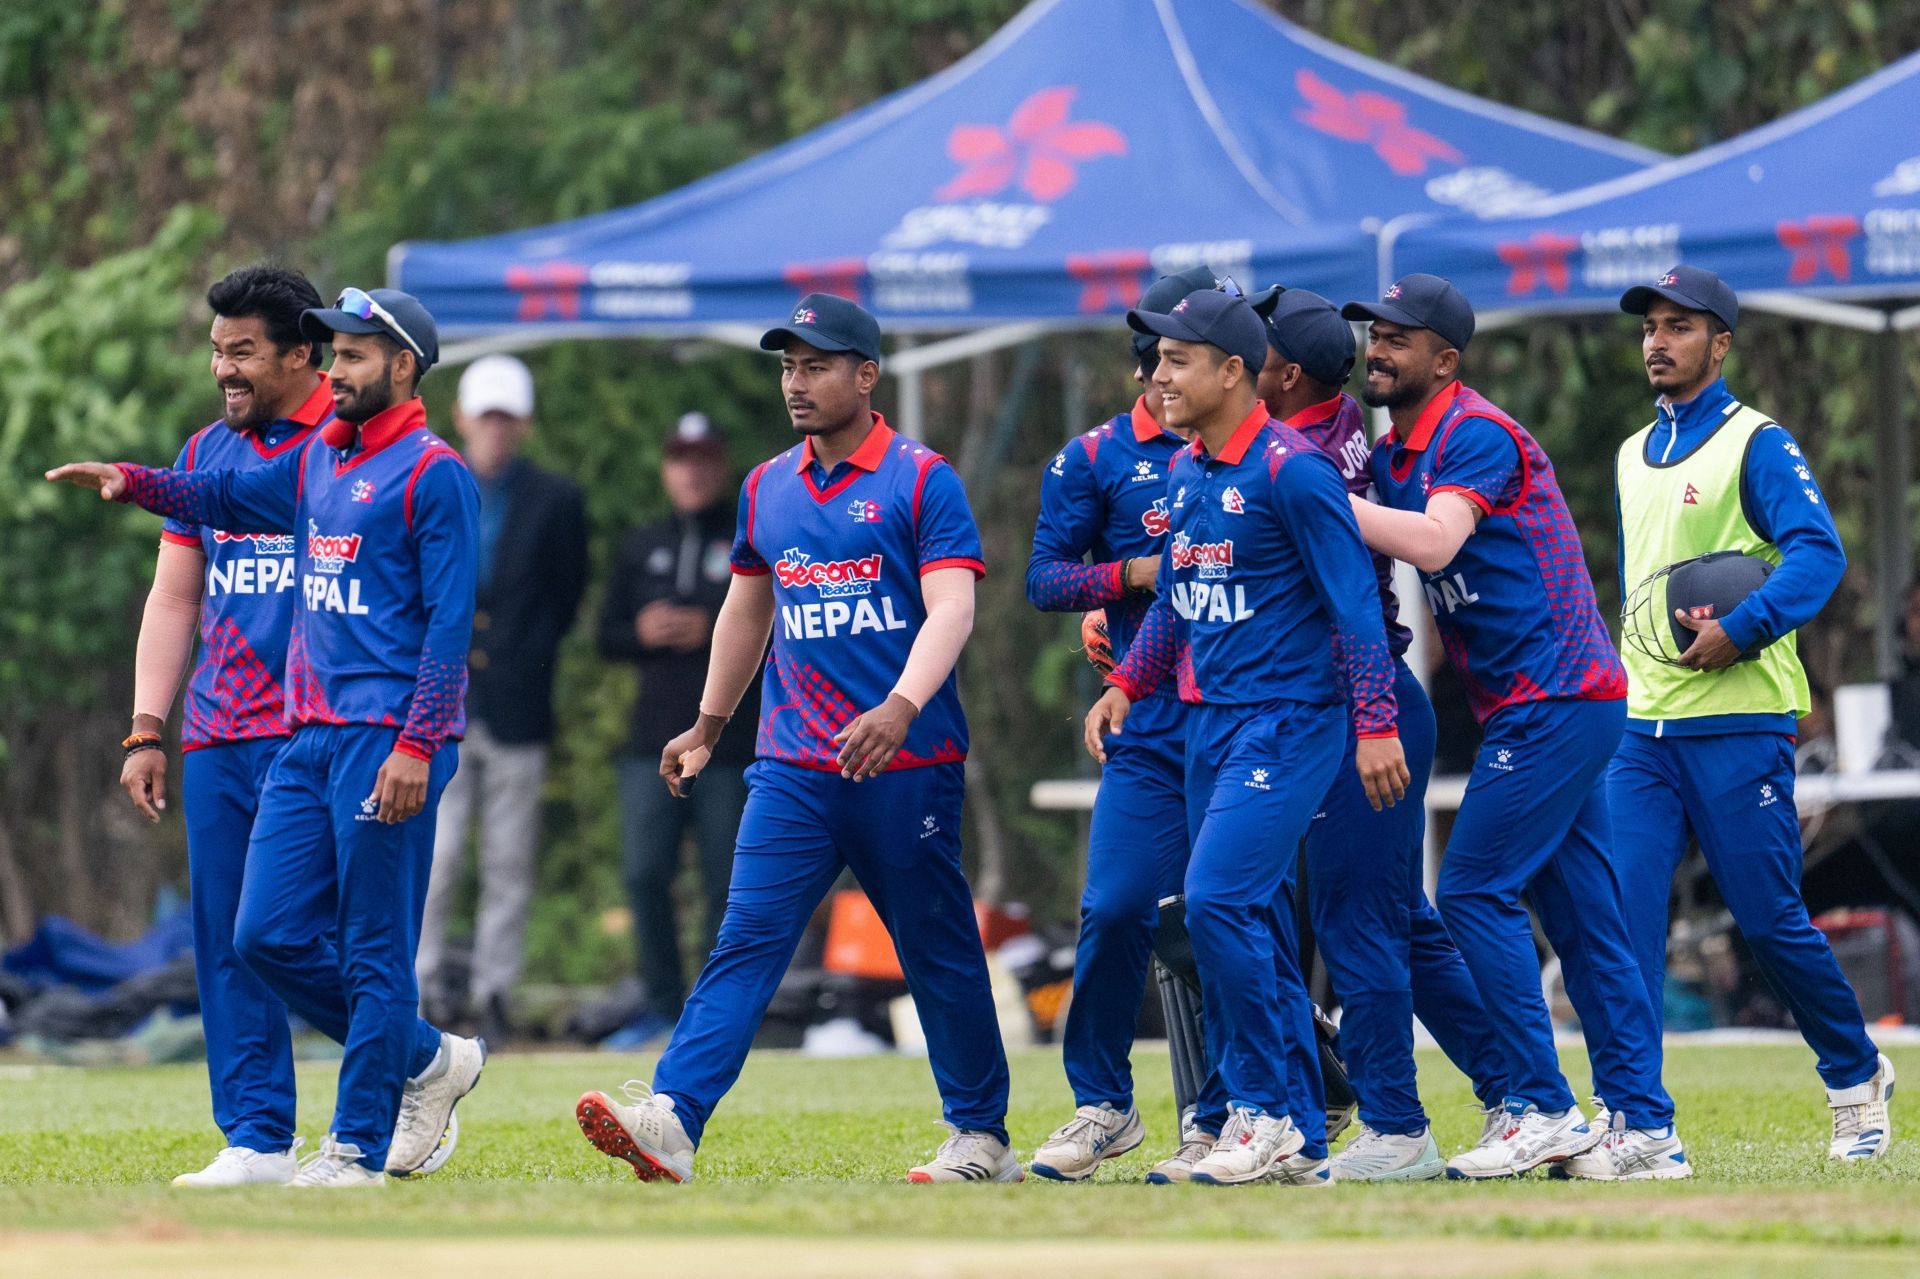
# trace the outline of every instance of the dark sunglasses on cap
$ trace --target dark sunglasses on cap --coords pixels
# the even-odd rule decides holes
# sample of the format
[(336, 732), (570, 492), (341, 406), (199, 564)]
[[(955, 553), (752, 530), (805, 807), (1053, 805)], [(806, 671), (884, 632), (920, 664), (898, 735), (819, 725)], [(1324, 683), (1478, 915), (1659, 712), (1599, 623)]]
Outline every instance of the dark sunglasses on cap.
[(1228, 297), (1245, 298), (1244, 293), (1231, 276), (1222, 276), (1216, 286), (1216, 290), (1225, 293)]
[(356, 287), (349, 287), (342, 291), (335, 304), (335, 308), (358, 318), (379, 323), (394, 337), (408, 347), (418, 359), (424, 362), (427, 358), (421, 347), (392, 314), (366, 292)]

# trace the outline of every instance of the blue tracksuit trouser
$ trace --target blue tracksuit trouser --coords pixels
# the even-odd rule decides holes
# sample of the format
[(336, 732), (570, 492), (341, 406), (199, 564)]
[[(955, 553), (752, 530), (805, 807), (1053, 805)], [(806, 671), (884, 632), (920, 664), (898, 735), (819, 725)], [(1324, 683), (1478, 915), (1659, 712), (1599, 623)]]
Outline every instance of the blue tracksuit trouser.
[(1412, 1021), (1416, 1013), (1486, 1106), (1503, 1103), (1508, 1077), (1489, 1018), (1465, 962), (1422, 886), (1426, 794), (1436, 741), (1435, 717), (1427, 694), (1405, 662), (1397, 662), (1395, 684), (1400, 739), (1412, 781), (1399, 804), (1374, 811), (1353, 764), (1353, 740), (1306, 837), (1307, 893), (1315, 940), (1342, 1006), (1340, 1045), (1363, 1120), (1378, 1132), (1412, 1136), (1428, 1127), (1416, 1085)]
[(1629, 933), (1656, 1017), (1662, 1014), (1671, 886), (1690, 834), (1698, 839), (1710, 873), (1772, 990), (1788, 1009), (1817, 1060), (1817, 1070), (1826, 1086), (1839, 1090), (1867, 1082), (1878, 1069), (1878, 1050), (1869, 1037), (1858, 1001), (1833, 955), (1826, 937), (1812, 924), (1799, 888), (1804, 856), (1794, 799), (1795, 763), (1792, 739), (1778, 732), (1659, 737), (1629, 731), (1607, 769), (1606, 784)]
[(358, 1147), (365, 1167), (383, 1168), (404, 1082), (428, 1067), (439, 1047), (439, 1032), (419, 1017), (415, 959), (430, 867), (438, 798), (457, 767), (458, 744), (445, 742), (432, 759), (424, 810), (397, 825), (376, 821), (370, 804), (380, 767), (392, 751), (399, 730), (369, 725), (323, 725), (298, 728), (269, 768), (250, 842), (235, 926), (234, 947), (245, 964), (295, 1013), (344, 1047), (331, 1132), (340, 1142)]
[(1672, 1122), (1672, 1103), (1660, 1080), (1662, 1056), (1659, 1028), (1622, 917), (1602, 775), (1625, 729), (1624, 701), (1548, 700), (1511, 705), (1490, 716), (1440, 871), (1437, 906), (1473, 975), (1506, 1060), (1510, 1106), (1530, 1104), (1551, 1113), (1575, 1104), (1559, 1065), (1523, 892), (1530, 900), (1561, 963), (1566, 990), (1581, 1020), (1597, 1091), (1636, 1128), (1660, 1128)]
[(768, 1003), (785, 972), (808, 920), (843, 868), (852, 870), (893, 939), (922, 1026), (946, 1121), (961, 1130), (989, 1132), (1004, 1142), (1009, 1077), (970, 891), (960, 863), (964, 765), (949, 763), (895, 770), (856, 784), (829, 772), (763, 759), (748, 768), (749, 797), (742, 816), (727, 905), (716, 945), (695, 985), (654, 1074), (653, 1089), (674, 1099), (675, 1112), (696, 1145), (713, 1110), (738, 1077)]
[(1077, 1106), (1109, 1104), (1123, 1112), (1134, 1104), (1130, 1054), (1147, 978), (1160, 900), (1180, 892), (1189, 857), (1185, 781), (1184, 739), (1180, 734), (1138, 734), (1131, 719), (1123, 735), (1108, 740), (1108, 757), (1091, 817), (1085, 890), (1083, 894), (1071, 1000), (1062, 1039), (1063, 1063)]
[(294, 1137), (296, 1094), (286, 1005), (240, 960), (233, 943), (250, 838), (269, 767), (288, 739), (276, 737), (207, 745), (186, 752), (183, 767), (182, 805), (187, 840), (196, 973), (214, 1119), (229, 1146), (264, 1152), (285, 1152)]
[(1189, 712), (1187, 747), (1188, 814), (1194, 845), (1186, 876), (1187, 920), (1201, 979), (1207, 1043), (1227, 1104), (1290, 1116), (1305, 1138), (1302, 1154), (1314, 1159), (1326, 1154), (1324, 1114), (1310, 999), (1299, 970), (1293, 893), (1299, 846), (1344, 754), (1349, 719), (1341, 708), (1278, 700), (1253, 706), (1199, 704)]

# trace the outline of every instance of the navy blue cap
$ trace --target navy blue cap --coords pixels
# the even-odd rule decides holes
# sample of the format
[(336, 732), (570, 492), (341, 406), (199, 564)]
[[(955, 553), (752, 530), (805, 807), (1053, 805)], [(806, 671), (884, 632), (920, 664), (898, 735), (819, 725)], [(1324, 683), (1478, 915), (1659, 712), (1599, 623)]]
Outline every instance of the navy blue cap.
[(1430, 274), (1414, 273), (1403, 277), (1389, 288), (1378, 303), (1348, 302), (1339, 312), (1346, 320), (1383, 320), (1408, 327), (1430, 329), (1457, 350), (1465, 350), (1474, 331), (1475, 317), (1471, 306), (1463, 294), (1447, 280)]
[[(1193, 292), (1216, 288), (1217, 280), (1211, 269), (1205, 266), (1196, 266), (1183, 271), (1159, 277), (1142, 295), (1136, 308), (1144, 312), (1167, 313), (1179, 302)], [(1157, 337), (1146, 333), (1135, 333), (1130, 340), (1136, 359), (1144, 363), (1154, 351)]]
[[(416, 356), (422, 373), (435, 364), (439, 357), (437, 327), (429, 311), (411, 293), (385, 288), (369, 290), (343, 289), (333, 308), (311, 308), (302, 313), (299, 323), (301, 335), (309, 341), (326, 344), (334, 333), (377, 334), (389, 337)], [(377, 311), (356, 300), (363, 298), (377, 305)]]
[(1619, 304), (1622, 311), (1644, 316), (1657, 296), (1689, 310), (1712, 314), (1722, 322), (1730, 332), (1737, 328), (1739, 312), (1736, 294), (1713, 271), (1679, 264), (1651, 284), (1632, 287), (1623, 294)]
[(832, 352), (851, 351), (877, 363), (881, 357), (881, 332), (878, 322), (871, 314), (849, 299), (828, 293), (809, 293), (798, 301), (787, 324), (770, 329), (760, 338), (760, 348), (771, 351), (783, 351), (789, 341), (796, 338), (820, 350)]
[(1239, 356), (1250, 372), (1257, 374), (1264, 364), (1267, 346), (1265, 328), (1245, 298), (1209, 287), (1189, 294), (1165, 313), (1135, 309), (1127, 312), (1127, 323), (1138, 333), (1212, 345), (1231, 355)]
[(1306, 290), (1289, 288), (1271, 299), (1257, 298), (1254, 303), (1257, 314), (1262, 301), (1269, 303), (1265, 319), (1268, 344), (1288, 362), (1300, 365), (1306, 373), (1320, 383), (1336, 386), (1346, 383), (1356, 361), (1356, 345), (1352, 328), (1328, 299)]

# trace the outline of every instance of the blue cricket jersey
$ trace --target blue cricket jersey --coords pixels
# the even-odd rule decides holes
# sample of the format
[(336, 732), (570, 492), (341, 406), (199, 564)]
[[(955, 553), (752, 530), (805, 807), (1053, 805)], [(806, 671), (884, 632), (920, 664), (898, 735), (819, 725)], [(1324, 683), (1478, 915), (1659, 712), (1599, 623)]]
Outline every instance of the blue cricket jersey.
[[(1170, 463), (1186, 441), (1154, 420), (1142, 396), (1131, 411), (1075, 438), (1043, 469), (1040, 506), (1025, 583), (1028, 600), (1041, 611), (1070, 612), (1104, 608), (1108, 637), (1117, 662), (1123, 659), (1154, 597), (1128, 590), (1123, 581), (1127, 559), (1162, 555), (1170, 519), (1167, 479)], [(1178, 700), (1167, 689), (1148, 698), (1129, 721), (1133, 733), (1179, 734), (1182, 727)]]
[[(293, 537), (290, 533), (235, 533), (169, 518), (163, 525), (162, 540), (200, 550), (205, 561), (197, 659), (187, 684), (182, 725), (182, 749), (188, 751), (215, 744), (287, 735), (283, 675), (294, 613), (296, 576)], [(315, 391), (288, 416), (243, 432), (217, 420), (188, 439), (174, 466), (182, 471), (262, 468), (301, 448), (319, 427), (334, 419), (330, 382), (323, 373)]]
[[(772, 574), (776, 611), (764, 675), (756, 756), (824, 771), (840, 771), (835, 736), (857, 715), (881, 705), (894, 687), (926, 615), (919, 579), (937, 569), (962, 567), (984, 577), (985, 568), (979, 535), (959, 477), (940, 455), (895, 433), (876, 412), (871, 430), (851, 456), (828, 472), (816, 461), (810, 438), (752, 470), (742, 487), (731, 565), (737, 575)], [(969, 733), (952, 672), (913, 722), (888, 770), (965, 760)]]
[[(1334, 462), (1350, 495), (1372, 501), (1372, 480), (1370, 470), (1370, 447), (1361, 405), (1343, 391), (1332, 398), (1302, 410), (1287, 419), (1284, 424), (1300, 432)], [(1411, 631), (1399, 621), (1397, 598), (1392, 585), (1393, 559), (1374, 552), (1373, 561), (1384, 624), (1391, 652), (1398, 658), (1411, 646)]]
[(462, 737), (477, 546), (477, 491), (462, 459), (426, 427), (425, 408), (416, 397), (354, 427), (339, 418), (269, 465), (247, 469), (181, 471), (121, 464), (129, 484), (121, 499), (178, 519), (244, 533), (293, 534), (301, 607), (293, 617), (286, 663), (286, 716), (288, 724), (374, 724), (401, 729), (396, 749), (429, 760), (442, 741)]
[(1481, 723), (1507, 705), (1553, 699), (1616, 700), (1626, 697), (1626, 674), (1599, 612), (1578, 534), (1545, 453), (1524, 429), (1473, 390), (1455, 380), (1433, 397), (1403, 440), (1395, 431), (1376, 443), (1371, 459), (1375, 491), (1387, 507), (1423, 513), (1432, 494), (1456, 492), (1482, 510), (1482, 519), (1448, 566), (1420, 576), (1450, 664), (1463, 683), (1473, 712)]
[(1136, 701), (1159, 685), (1179, 660), (1184, 639), (1192, 673), (1181, 681), (1181, 700), (1197, 704), (1258, 705), (1283, 700), (1315, 705), (1352, 704), (1355, 731), (1366, 737), (1395, 735), (1394, 666), (1383, 627), (1374, 573), (1345, 489), (1331, 460), (1301, 433), (1271, 420), (1263, 404), (1255, 407), (1214, 458), (1198, 439), (1177, 454), (1169, 478), (1171, 530), (1161, 569), (1162, 596), (1155, 599), (1126, 659), (1106, 680)]

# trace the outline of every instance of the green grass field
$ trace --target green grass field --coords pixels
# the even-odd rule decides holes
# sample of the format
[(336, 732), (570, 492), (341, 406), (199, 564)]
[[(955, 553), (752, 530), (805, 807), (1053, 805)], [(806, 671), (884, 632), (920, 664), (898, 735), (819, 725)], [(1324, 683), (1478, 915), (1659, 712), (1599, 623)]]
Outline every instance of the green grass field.
[[(1150, 1138), (1140, 1152), (1106, 1166), (1095, 1185), (906, 1187), (903, 1170), (938, 1144), (937, 1101), (924, 1062), (890, 1057), (843, 1062), (758, 1054), (710, 1128), (693, 1185), (645, 1185), (586, 1145), (571, 1120), (577, 1093), (647, 1072), (651, 1059), (585, 1055), (497, 1056), (462, 1109), (463, 1142), (452, 1164), (431, 1179), (330, 1196), (273, 1189), (173, 1192), (166, 1181), (217, 1150), (201, 1069), (81, 1070), (0, 1062), (0, 1276), (455, 1274), (469, 1276), (556, 1274), (858, 1276), (1187, 1275), (1229, 1266), (1235, 1274), (1396, 1275), (1618, 1274), (1623, 1266), (1681, 1275), (1920, 1274), (1920, 1124), (1897, 1097), (1893, 1116), (1907, 1137), (1880, 1166), (1835, 1168), (1825, 1161), (1826, 1109), (1804, 1047), (1678, 1047), (1666, 1070), (1697, 1176), (1687, 1184), (1601, 1185), (1546, 1181), (1289, 1190), (1144, 1186), (1144, 1172), (1173, 1135), (1165, 1056), (1142, 1052), (1139, 1071)], [(1071, 1105), (1056, 1051), (1016, 1057), (1011, 1128), (1024, 1151), (1067, 1116)], [(1466, 1083), (1436, 1054), (1422, 1054), (1422, 1087), (1444, 1150), (1458, 1149), (1478, 1133)], [(334, 1067), (301, 1066), (301, 1130), (315, 1143), (331, 1105)], [(1891, 1052), (1903, 1077), (1920, 1082), (1920, 1051)], [(1566, 1065), (1576, 1083), (1587, 1075), (1577, 1053)]]

